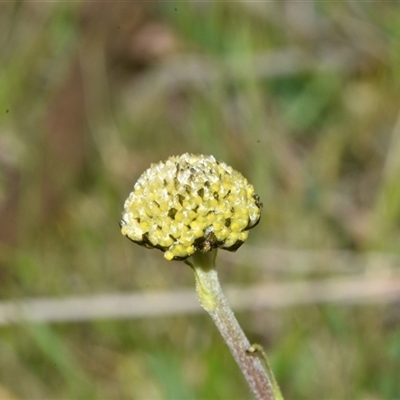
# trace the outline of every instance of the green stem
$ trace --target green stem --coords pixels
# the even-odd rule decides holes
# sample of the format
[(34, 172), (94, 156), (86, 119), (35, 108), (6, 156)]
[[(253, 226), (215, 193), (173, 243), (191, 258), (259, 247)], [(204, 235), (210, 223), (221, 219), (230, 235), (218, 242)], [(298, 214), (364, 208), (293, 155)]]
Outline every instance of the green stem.
[(186, 263), (192, 267), (195, 273), (197, 294), (202, 307), (208, 312), (219, 330), (224, 340), (230, 349), (232, 354), (239, 366), (253, 393), (258, 400), (277, 400), (282, 399), (279, 391), (274, 384), (275, 381), (269, 377), (264, 368), (261, 359), (253, 354), (254, 350), (241, 328), (230, 307), (225, 296), (222, 291), (215, 266), (216, 249), (212, 251), (205, 253), (196, 252)]

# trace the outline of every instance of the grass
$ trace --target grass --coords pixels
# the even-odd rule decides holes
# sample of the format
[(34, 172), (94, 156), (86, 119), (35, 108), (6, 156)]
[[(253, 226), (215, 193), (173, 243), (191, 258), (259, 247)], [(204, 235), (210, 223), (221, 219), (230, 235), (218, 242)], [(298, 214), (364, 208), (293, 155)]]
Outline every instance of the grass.
[[(310, 2), (306, 3), (256, 3), (242, 2), (126, 4), (4, 3), (0, 7), (0, 297), (4, 300), (32, 297), (67, 297), (90, 294), (162, 290), (194, 286), (191, 270), (182, 263), (167, 263), (159, 252), (142, 249), (125, 240), (117, 229), (123, 202), (141, 172), (152, 162), (188, 151), (215, 155), (243, 173), (253, 183), (265, 206), (259, 227), (251, 232), (249, 242), (257, 247), (311, 250), (340, 249), (368, 258), (372, 251), (398, 255), (400, 236), (399, 166), (400, 10), (397, 2), (373, 3)], [(120, 399), (250, 399), (244, 380), (206, 314), (167, 317), (51, 324), (0, 326), (0, 388), (17, 398)], [(238, 318), (249, 338), (265, 346), (286, 399), (399, 399), (400, 333), (398, 305), (377, 303), (360, 305), (315, 304), (272, 310), (238, 311)], [(283, 261), (281, 271), (252, 268), (263, 261), (249, 259), (234, 268), (221, 258), (219, 268), (223, 282), (247, 285), (261, 281), (313, 280), (344, 272), (327, 271), (326, 264), (316, 262), (315, 269), (295, 272)], [(144, 48), (163, 42), (165, 47), (148, 58), (132, 49), (140, 40), (149, 40)], [(151, 35), (142, 33), (150, 26), (163, 33), (151, 42)], [(360, 273), (356, 266), (346, 265), (352, 274)]]

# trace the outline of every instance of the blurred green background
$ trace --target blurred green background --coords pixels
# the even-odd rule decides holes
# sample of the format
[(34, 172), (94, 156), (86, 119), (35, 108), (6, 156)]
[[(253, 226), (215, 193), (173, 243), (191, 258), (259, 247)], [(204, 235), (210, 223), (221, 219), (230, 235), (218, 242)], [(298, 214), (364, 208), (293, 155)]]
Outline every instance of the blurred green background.
[[(276, 298), (277, 307), (252, 307), (236, 313), (250, 340), (264, 345), (286, 399), (400, 399), (400, 295), (385, 298), (385, 289), (373, 298), (357, 297), (366, 278), (373, 291), (382, 277), (400, 286), (400, 11), (399, 2), (240, 1), (229, 2), (177, 1), (145, 2), (4, 2), (0, 4), (0, 292), (1, 301), (41, 298), (69, 298), (116, 293), (172, 292), (195, 287), (191, 271), (182, 263), (165, 261), (160, 252), (133, 245), (120, 234), (118, 225), (124, 201), (140, 174), (153, 162), (186, 152), (212, 154), (241, 172), (253, 183), (264, 204), (263, 218), (244, 246), (234, 255), (219, 254), (218, 263), (223, 286), (249, 287), (261, 281), (273, 285), (296, 282), (312, 286), (325, 279), (350, 279), (356, 301), (341, 300), (340, 290), (332, 294), (340, 301), (319, 301), (319, 293), (305, 305), (301, 298), (285, 306), (285, 295)], [(251, 399), (244, 380), (207, 314), (200, 312), (126, 319), (102, 318), (79, 322), (3, 324), (0, 328), (0, 399)]]

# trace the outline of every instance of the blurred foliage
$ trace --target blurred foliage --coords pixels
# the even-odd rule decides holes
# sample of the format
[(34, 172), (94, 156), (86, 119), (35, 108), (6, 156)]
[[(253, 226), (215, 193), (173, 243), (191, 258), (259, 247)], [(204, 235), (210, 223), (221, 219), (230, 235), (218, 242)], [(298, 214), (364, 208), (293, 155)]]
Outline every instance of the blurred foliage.
[[(194, 285), (190, 270), (179, 262), (167, 263), (157, 251), (151, 252), (130, 243), (120, 235), (118, 224), (123, 202), (141, 172), (152, 162), (185, 152), (213, 154), (244, 173), (256, 188), (265, 206), (260, 226), (251, 233), (249, 241), (260, 245), (310, 249), (337, 248), (361, 252), (376, 250), (398, 253), (400, 240), (400, 10), (398, 2), (138, 2), (2, 2), (0, 12), (0, 298), (7, 299), (166, 289)], [(245, 382), (207, 315), (121, 321), (100, 321), (83, 323), (0, 327), (0, 381), (2, 398), (137, 399), (249, 399)], [(400, 399), (400, 326), (397, 306), (305, 306), (273, 312), (238, 313), (238, 318), (251, 339), (264, 344), (287, 399)], [(238, 272), (221, 262), (221, 274), (231, 282), (257, 282), (259, 272), (245, 267)], [(278, 277), (271, 273), (267, 277), (272, 282)]]

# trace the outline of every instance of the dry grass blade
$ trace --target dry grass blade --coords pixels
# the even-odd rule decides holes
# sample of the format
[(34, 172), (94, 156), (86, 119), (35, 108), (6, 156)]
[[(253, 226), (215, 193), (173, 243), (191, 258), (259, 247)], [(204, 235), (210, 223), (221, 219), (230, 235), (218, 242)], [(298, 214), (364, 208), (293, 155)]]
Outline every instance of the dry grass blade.
[[(169, 292), (163, 292), (139, 294), (107, 294), (83, 297), (74, 297), (63, 299), (26, 299), (15, 302), (7, 301), (0, 303), (0, 325), (7, 325), (22, 322), (53, 322), (86, 321), (102, 319), (145, 318), (198, 313), (202, 312), (193, 289), (180, 289)], [(334, 278), (315, 281), (303, 281), (288, 283), (264, 283), (247, 287), (227, 286), (226, 292), (228, 299), (232, 306), (236, 310), (291, 307), (310, 304), (330, 303), (343, 305), (383, 303), (400, 301), (400, 275), (394, 275), (388, 276), (373, 276), (342, 278)]]

